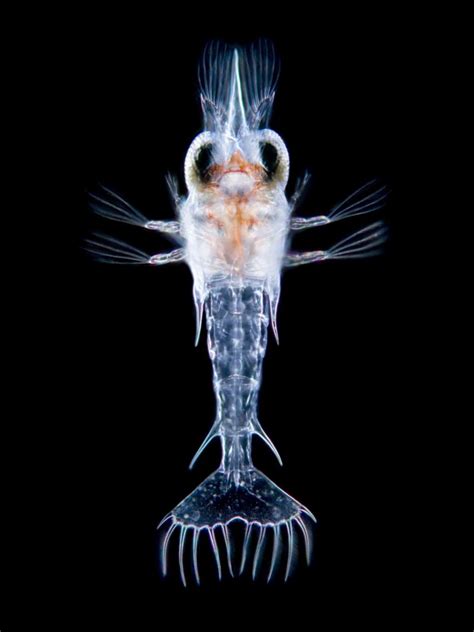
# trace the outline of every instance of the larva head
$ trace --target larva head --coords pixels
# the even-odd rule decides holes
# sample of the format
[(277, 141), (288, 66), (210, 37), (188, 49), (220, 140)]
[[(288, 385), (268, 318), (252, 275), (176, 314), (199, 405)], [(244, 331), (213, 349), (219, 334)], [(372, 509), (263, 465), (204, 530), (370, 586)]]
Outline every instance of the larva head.
[(288, 179), (289, 165), (288, 151), (281, 137), (275, 132), (267, 128), (274, 98), (278, 73), (278, 65), (272, 44), (265, 40), (261, 40), (246, 48), (233, 48), (221, 43), (213, 42), (206, 47), (199, 70), (199, 77), (205, 131), (194, 140), (187, 154), (185, 165), (185, 176), (189, 191), (215, 193), (230, 197), (246, 196), (258, 191), (284, 190)]
[(224, 197), (248, 197), (253, 193), (270, 191), (276, 188), (285, 189), (289, 173), (289, 157), (287, 149), (281, 137), (271, 129), (248, 131), (236, 138), (230, 138), (218, 132), (204, 132), (197, 136), (188, 150), (185, 162), (185, 177), (187, 186), (190, 192), (204, 192)]
[(180, 210), (187, 254), (193, 273), (198, 294), (204, 293), (204, 280), (222, 274), (234, 278), (247, 277), (262, 279), (270, 287), (279, 276), (286, 238), (290, 208), (284, 192), (289, 174), (289, 156), (285, 144), (279, 135), (267, 127), (275, 91), (277, 65), (271, 44), (261, 41), (246, 49), (232, 48), (219, 44), (210, 44), (205, 52), (200, 69), (201, 102), (204, 116), (204, 131), (195, 138), (188, 150), (185, 161), (185, 178), (189, 195)]

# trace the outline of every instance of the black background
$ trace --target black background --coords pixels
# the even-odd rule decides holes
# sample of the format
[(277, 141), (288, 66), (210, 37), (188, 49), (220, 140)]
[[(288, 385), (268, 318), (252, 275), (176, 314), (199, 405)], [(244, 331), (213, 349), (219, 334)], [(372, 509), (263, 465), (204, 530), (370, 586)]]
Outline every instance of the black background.
[[(9, 549), (6, 631), (25, 618), (42, 624), (89, 629), (159, 630), (164, 626), (222, 628), (235, 623), (241, 630), (277, 626), (288, 617), (291, 624), (334, 630), (350, 624), (372, 627), (421, 619), (444, 604), (425, 606), (424, 543), (418, 520), (430, 491), (420, 460), (426, 421), (409, 399), (418, 367), (417, 320), (413, 305), (418, 275), (410, 240), (416, 223), (410, 168), (416, 154), (417, 110), (414, 106), (419, 60), (411, 58), (409, 16), (390, 9), (326, 13), (290, 6), (257, 17), (251, 7), (206, 7), (192, 16), (184, 6), (167, 13), (89, 9), (57, 17), (63, 24), (52, 48), (55, 90), (50, 112), (58, 142), (55, 181), (64, 176), (72, 185), (49, 236), (66, 251), (61, 261), (28, 266), (38, 334), (33, 347), (23, 351), (13, 372), (30, 386), (17, 399), (18, 424), (7, 445), (14, 517), (28, 513), (34, 530), (12, 521), (17, 543)], [(151, 219), (173, 217), (164, 177), (168, 170), (182, 178), (183, 155), (201, 126), (195, 67), (206, 41), (216, 39), (243, 44), (261, 36), (272, 38), (283, 64), (271, 125), (286, 141), (293, 164), (289, 188), (307, 168), (314, 177), (299, 211), (302, 216), (322, 213), (374, 176), (393, 190), (386, 208), (378, 214), (390, 227), (390, 239), (381, 258), (307, 266), (284, 272), (279, 316), (280, 347), (270, 335), (259, 407), (261, 422), (283, 456), (283, 469), (258, 441), (254, 449), (256, 465), (317, 515), (312, 566), (298, 565), (287, 584), (226, 578), (218, 584), (203, 556), (204, 586), (183, 589), (176, 574), (176, 542), (171, 550), (172, 574), (164, 581), (158, 573), (156, 527), (162, 517), (219, 465), (218, 442), (207, 450), (191, 473), (187, 465), (213, 421), (214, 401), (204, 336), (195, 350), (191, 274), (183, 264), (156, 269), (99, 265), (88, 260), (81, 249), (85, 238), (98, 228), (154, 253), (170, 248), (165, 238), (103, 222), (88, 211), (86, 192), (102, 183), (116, 190)], [(302, 249), (325, 248), (365, 223), (361, 218), (300, 234), (292, 245)], [(31, 564), (34, 549), (43, 550), (41, 565)]]

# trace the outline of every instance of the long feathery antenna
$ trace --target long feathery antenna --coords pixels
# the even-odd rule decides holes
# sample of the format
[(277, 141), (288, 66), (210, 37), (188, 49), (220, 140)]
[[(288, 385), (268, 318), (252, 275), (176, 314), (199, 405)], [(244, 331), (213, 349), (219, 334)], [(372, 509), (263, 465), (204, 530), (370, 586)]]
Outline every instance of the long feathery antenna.
[(240, 126), (244, 125), (251, 131), (267, 125), (271, 113), (279, 72), (279, 65), (273, 45), (269, 40), (261, 39), (248, 48), (236, 47), (232, 48), (219, 42), (211, 42), (205, 49), (198, 72), (205, 129), (211, 131), (231, 130), (233, 134), (238, 133)]

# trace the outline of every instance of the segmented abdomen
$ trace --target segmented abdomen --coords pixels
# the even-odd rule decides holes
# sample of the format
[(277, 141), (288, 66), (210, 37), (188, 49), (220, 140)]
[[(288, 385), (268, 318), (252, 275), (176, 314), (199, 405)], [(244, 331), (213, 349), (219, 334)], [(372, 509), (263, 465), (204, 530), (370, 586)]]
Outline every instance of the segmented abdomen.
[(269, 320), (267, 314), (265, 294), (261, 283), (257, 281), (245, 280), (238, 284), (225, 284), (221, 282), (210, 285), (206, 306), (206, 311), (208, 334), (208, 347), (213, 367), (213, 382), (217, 400), (217, 420), (221, 426), (221, 434), (233, 434), (251, 430), (251, 424), (256, 415), (257, 400), (261, 377), (261, 370), (267, 342), (267, 329)]

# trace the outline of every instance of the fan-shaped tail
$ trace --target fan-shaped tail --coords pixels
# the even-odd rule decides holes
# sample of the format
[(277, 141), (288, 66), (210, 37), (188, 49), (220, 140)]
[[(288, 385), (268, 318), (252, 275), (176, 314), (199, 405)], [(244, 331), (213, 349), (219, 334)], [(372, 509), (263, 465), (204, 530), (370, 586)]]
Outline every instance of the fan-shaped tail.
[(185, 555), (188, 533), (192, 542), (191, 559), (196, 582), (200, 582), (198, 558), (198, 543), (202, 533), (207, 536), (216, 561), (218, 576), (222, 579), (222, 566), (220, 549), (216, 535), (222, 538), (230, 574), (234, 576), (235, 548), (228, 525), (235, 521), (241, 521), (246, 526), (239, 566), (240, 574), (244, 571), (253, 546), (252, 542), (258, 534), (253, 550), (253, 559), (251, 563), (251, 570), (254, 580), (261, 565), (264, 548), (271, 534), (273, 534), (273, 542), (267, 577), (268, 582), (276, 573), (282, 545), (286, 540), (287, 558), (284, 567), (284, 580), (288, 578), (294, 561), (296, 550), (295, 542), (298, 531), (303, 539), (308, 564), (311, 556), (311, 537), (307, 522), (308, 518), (316, 522), (314, 515), (303, 505), (286, 493), (261, 472), (252, 467), (235, 475), (219, 469), (207, 478), (169, 514), (163, 519), (158, 528), (167, 525), (161, 548), (161, 560), (163, 575), (168, 573), (168, 549), (172, 533), (179, 533), (178, 560), (182, 582), (186, 585)]

